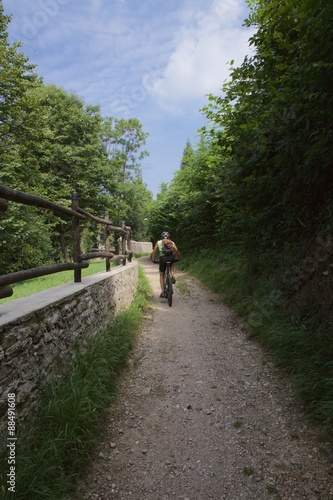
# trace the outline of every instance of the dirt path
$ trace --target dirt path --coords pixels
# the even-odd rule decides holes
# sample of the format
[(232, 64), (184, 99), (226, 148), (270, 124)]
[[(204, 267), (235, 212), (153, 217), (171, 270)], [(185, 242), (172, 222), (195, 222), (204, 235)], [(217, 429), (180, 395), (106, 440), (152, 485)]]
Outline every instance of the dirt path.
[(90, 474), (77, 492), (80, 499), (192, 500), (221, 499), (233, 500), (290, 499), (333, 499), (333, 467), (323, 452), (326, 443), (319, 443), (314, 433), (303, 421), (301, 412), (294, 401), (291, 387), (287, 379), (274, 368), (261, 348), (255, 342), (248, 340), (239, 323), (218, 297), (206, 291), (192, 277), (178, 271), (173, 307), (169, 307), (165, 299), (159, 299), (158, 267), (144, 257), (141, 262), (154, 289), (154, 308), (139, 339), (131, 363), (131, 369), (123, 379), (120, 401), (110, 411), (105, 437), (93, 460)]

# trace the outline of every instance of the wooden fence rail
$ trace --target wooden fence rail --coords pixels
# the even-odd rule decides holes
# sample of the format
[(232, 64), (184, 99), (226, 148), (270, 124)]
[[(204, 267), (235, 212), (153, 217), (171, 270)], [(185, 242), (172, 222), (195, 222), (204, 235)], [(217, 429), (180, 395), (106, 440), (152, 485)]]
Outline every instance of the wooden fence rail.
[[(25, 280), (68, 270), (74, 270), (74, 282), (81, 282), (81, 269), (89, 267), (88, 260), (98, 258), (106, 258), (106, 271), (110, 271), (110, 261), (122, 260), (123, 265), (126, 265), (126, 260), (131, 261), (132, 257), (131, 244), (131, 228), (122, 223), (121, 227), (114, 226), (109, 219), (109, 214), (106, 210), (104, 219), (93, 215), (79, 207), (79, 199), (77, 194), (73, 194), (72, 199), (72, 205), (71, 209), (62, 206), (38, 196), (15, 190), (0, 184), (0, 211), (5, 212), (8, 208), (7, 200), (27, 205), (43, 208), (51, 211), (57, 216), (64, 218), (70, 217), (72, 221), (73, 253), (73, 262), (68, 262), (10, 273), (0, 277), (0, 299), (11, 296), (14, 292), (9, 285)], [(105, 226), (105, 251), (92, 251), (85, 253), (81, 253), (80, 244), (81, 246), (80, 222), (88, 219), (93, 221), (97, 224)], [(110, 232), (120, 232), (122, 240), (122, 255), (116, 254), (116, 250), (110, 248)]]
[(78, 213), (68, 208), (58, 205), (55, 203), (44, 199), (38, 196), (29, 194), (19, 191), (0, 185), (0, 198), (10, 201), (17, 202), (26, 205), (38, 207), (50, 210), (56, 215), (62, 217), (73, 217), (79, 218), (83, 220), (85, 218), (84, 215)]

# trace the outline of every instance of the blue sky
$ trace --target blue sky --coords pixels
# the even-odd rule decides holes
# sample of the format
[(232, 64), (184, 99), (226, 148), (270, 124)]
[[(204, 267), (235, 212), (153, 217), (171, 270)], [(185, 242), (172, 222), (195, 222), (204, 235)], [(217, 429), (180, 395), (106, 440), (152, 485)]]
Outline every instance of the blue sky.
[(195, 146), (198, 137), (197, 130), (207, 122), (200, 110), (207, 102), (206, 93), (219, 94), (223, 83), (229, 76), (229, 61), (234, 60), (236, 65), (240, 65), (246, 54), (250, 53), (248, 42), (251, 32), (241, 25), (248, 14), (248, 8), (244, 0), (3, 0), (5, 14), (13, 15), (9, 28), (9, 41), (23, 41), (22, 50), (37, 67), (37, 72), (46, 84), (52, 83), (69, 91), (74, 91), (89, 104), (100, 104), (102, 115), (120, 118), (138, 118), (149, 135), (146, 146), (150, 154), (142, 164), (144, 181), (150, 191), (156, 195), (162, 182), (169, 183), (179, 166), (187, 139)]

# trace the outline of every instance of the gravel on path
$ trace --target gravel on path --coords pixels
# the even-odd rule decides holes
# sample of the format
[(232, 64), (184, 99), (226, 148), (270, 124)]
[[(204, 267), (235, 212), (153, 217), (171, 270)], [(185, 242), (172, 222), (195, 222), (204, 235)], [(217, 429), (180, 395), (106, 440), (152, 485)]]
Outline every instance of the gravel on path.
[(178, 271), (172, 308), (160, 296), (158, 269), (147, 257), (139, 259), (153, 288), (153, 309), (147, 316), (130, 361), (130, 369), (124, 374), (118, 399), (109, 411), (102, 442), (93, 457), (89, 473), (78, 489), (76, 498), (87, 500), (107, 499), (136, 500), (204, 500), (319, 499), (324, 500), (333, 499), (333, 464), (326, 452), (328, 445), (318, 439), (317, 433), (305, 420), (288, 378), (272, 364), (264, 349), (256, 342), (248, 338), (240, 322), (218, 296), (208, 291), (191, 276)]

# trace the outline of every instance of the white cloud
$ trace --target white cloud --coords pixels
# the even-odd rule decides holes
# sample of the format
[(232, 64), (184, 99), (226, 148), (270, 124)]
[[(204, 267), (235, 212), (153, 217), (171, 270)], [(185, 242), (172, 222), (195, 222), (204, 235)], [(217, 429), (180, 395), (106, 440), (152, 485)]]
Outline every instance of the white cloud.
[(182, 102), (185, 106), (187, 101), (191, 101), (207, 93), (213, 93), (220, 90), (224, 80), (229, 77), (229, 61), (234, 60), (236, 64), (241, 64), (248, 49), (248, 41), (250, 34), (246, 30), (239, 27), (232, 27), (242, 12), (243, 2), (235, 0), (218, 0), (213, 2), (209, 10), (186, 10), (183, 14), (183, 19), (186, 23), (178, 35), (177, 45), (171, 54), (162, 74), (154, 82), (151, 87), (151, 92), (161, 105), (177, 108)]
[[(185, 112), (198, 98), (203, 99), (204, 94), (218, 92), (229, 74), (228, 61), (234, 59), (237, 64), (241, 63), (246, 52), (249, 33), (240, 27), (245, 16), (245, 0), (168, 0), (167, 6), (163, 0), (146, 0), (132, 7), (129, 1), (111, 0), (32, 0), (28, 3), (30, 11), (26, 8), (16, 19), (16, 29), (21, 35), (25, 33), (32, 36), (25, 38), (25, 46), (32, 55), (31, 60), (41, 66), (41, 76), (45, 75), (47, 82), (53, 82), (70, 89), (75, 88), (89, 100), (94, 102), (99, 99), (108, 102), (108, 113), (112, 102), (122, 111), (126, 108), (131, 115), (149, 97), (153, 103), (175, 114)], [(110, 89), (109, 95), (105, 98), (105, 89)], [(5, 4), (10, 4), (13, 0), (4, 0)]]

